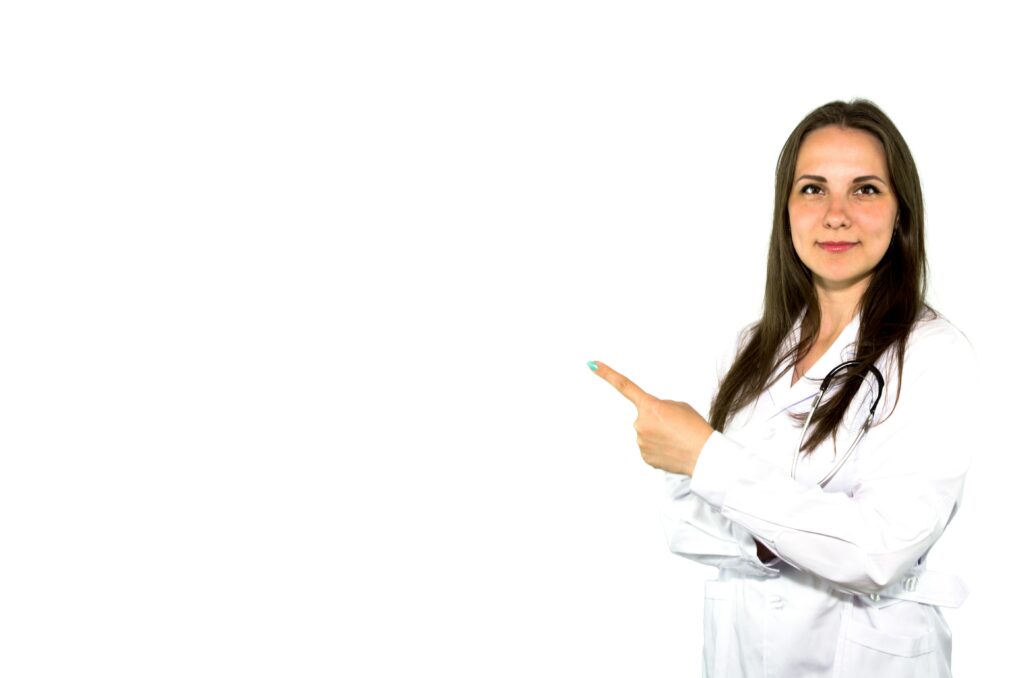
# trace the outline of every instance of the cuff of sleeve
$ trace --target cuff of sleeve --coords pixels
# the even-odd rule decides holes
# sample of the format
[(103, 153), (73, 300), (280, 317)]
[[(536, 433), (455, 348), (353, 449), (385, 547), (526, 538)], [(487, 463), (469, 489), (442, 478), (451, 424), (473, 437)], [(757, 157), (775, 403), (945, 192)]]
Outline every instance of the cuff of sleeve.
[(726, 495), (731, 487), (739, 480), (742, 457), (744, 452), (742, 447), (718, 431), (714, 431), (703, 446), (694, 468), (690, 489), (711, 505), (721, 510), (725, 503)]
[(691, 477), (686, 475), (678, 474), (666, 471), (664, 474), (664, 498), (668, 500), (674, 500), (683, 498), (690, 493), (690, 487)]

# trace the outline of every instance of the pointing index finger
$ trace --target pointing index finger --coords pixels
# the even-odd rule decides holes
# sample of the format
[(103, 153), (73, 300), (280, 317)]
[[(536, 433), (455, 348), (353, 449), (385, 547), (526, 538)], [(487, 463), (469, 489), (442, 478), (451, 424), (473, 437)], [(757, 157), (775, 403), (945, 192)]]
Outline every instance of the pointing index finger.
[(639, 408), (641, 399), (650, 396), (628, 378), (614, 370), (605, 364), (597, 361), (592, 361), (588, 364), (596, 374), (604, 379), (614, 387), (635, 405)]

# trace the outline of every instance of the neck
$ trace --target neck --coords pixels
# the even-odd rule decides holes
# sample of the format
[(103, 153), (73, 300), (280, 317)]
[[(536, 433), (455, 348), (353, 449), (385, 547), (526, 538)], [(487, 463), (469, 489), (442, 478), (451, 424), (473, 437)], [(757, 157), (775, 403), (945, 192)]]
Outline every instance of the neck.
[(819, 338), (834, 338), (845, 328), (858, 312), (859, 303), (867, 287), (868, 279), (857, 284), (842, 288), (831, 289), (820, 286), (816, 286), (821, 319), (821, 325), (819, 331)]

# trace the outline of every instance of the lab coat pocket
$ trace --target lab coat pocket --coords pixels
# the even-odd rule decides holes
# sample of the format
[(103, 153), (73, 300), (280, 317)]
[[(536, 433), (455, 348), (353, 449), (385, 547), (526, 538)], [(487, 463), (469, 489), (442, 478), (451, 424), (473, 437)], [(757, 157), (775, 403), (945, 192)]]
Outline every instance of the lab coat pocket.
[(842, 670), (837, 674), (844, 677), (856, 677), (871, 676), (875, 678), (897, 677), (901, 678), (928, 677), (937, 676), (934, 653), (935, 646), (935, 632), (930, 631), (914, 636), (898, 635), (877, 629), (850, 618), (847, 625), (842, 643)]
[(732, 645), (735, 597), (735, 583), (731, 581), (712, 580), (705, 583), (703, 669), (705, 678), (718, 678), (727, 676), (730, 657), (733, 651)]

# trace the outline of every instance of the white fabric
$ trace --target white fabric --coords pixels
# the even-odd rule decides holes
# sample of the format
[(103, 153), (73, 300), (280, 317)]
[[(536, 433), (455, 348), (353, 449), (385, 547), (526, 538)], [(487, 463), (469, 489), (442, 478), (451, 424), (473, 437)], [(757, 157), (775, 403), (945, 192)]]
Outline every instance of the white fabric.
[[(848, 448), (866, 412), (871, 386), (865, 381), (834, 446), (830, 439), (798, 463), (796, 480), (789, 473), (801, 430), (786, 412), (806, 412), (825, 372), (852, 356), (859, 323), (856, 318), (802, 379), (791, 386), (792, 371), (787, 372), (729, 424), (724, 433), (714, 432), (702, 450), (692, 477), (667, 473), (662, 518), (669, 549), (680, 555), (719, 568), (719, 579), (706, 583), (704, 673), (707, 678), (730, 677), (949, 676), (951, 639), (938, 605), (959, 605), (966, 592), (957, 578), (927, 571), (924, 558), (955, 513), (960, 500), (975, 427), (977, 362), (969, 342), (942, 316), (919, 320), (909, 340), (901, 385), (894, 356), (877, 364), (887, 382), (874, 422), (838, 475), (823, 489), (816, 484)], [(757, 558), (754, 537), (779, 556), (766, 566)], [(787, 342), (796, 342), (798, 322)]]

